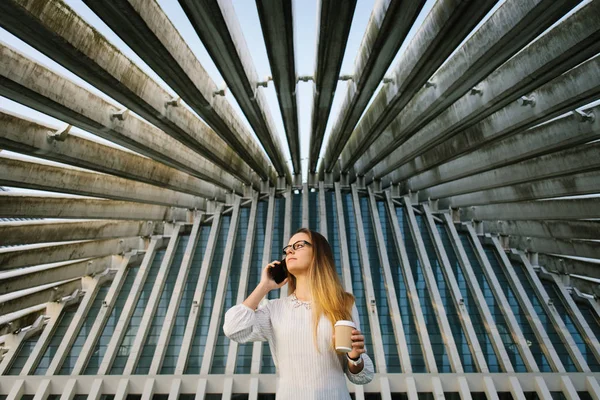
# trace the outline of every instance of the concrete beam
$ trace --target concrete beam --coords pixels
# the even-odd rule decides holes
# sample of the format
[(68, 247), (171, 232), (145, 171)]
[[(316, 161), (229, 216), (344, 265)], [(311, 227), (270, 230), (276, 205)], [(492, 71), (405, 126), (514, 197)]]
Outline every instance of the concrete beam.
[(72, 262), (62, 263), (41, 269), (36, 267), (22, 269), (15, 273), (8, 276), (3, 277), (0, 283), (0, 296), (9, 293), (61, 281), (69, 280), (86, 276), (92, 276), (101, 273), (113, 265), (112, 255), (103, 257), (95, 258)]
[(272, 76), (284, 125), (295, 176), (301, 173), (299, 129), (298, 124), (298, 111), (296, 99), (297, 85), (295, 63), (293, 5), (292, 0), (257, 0), (256, 4), (261, 27), (265, 43)]
[[(225, 170), (236, 176), (240, 175), (233, 166), (238, 164), (241, 172), (246, 164), (236, 152), (209, 127), (185, 107), (172, 106), (165, 104), (174, 97), (139, 68), (136, 64), (123, 54), (103, 36), (61, 0), (48, 0), (42, 8), (23, 0), (11, 0), (0, 3), (0, 26), (79, 76), (123, 105)], [(256, 170), (262, 179), (272, 178), (263, 170)]]
[(600, 221), (555, 221), (551, 220), (545, 221), (534, 221), (528, 220), (522, 221), (499, 220), (495, 221), (483, 221), (483, 231), (491, 233), (509, 236), (539, 237), (544, 238), (569, 239), (600, 239)]
[(54, 221), (50, 222), (38, 221), (0, 222), (0, 246), (4, 246), (51, 242), (57, 242), (77, 240), (99, 239), (140, 236), (146, 237), (154, 234), (156, 230), (162, 230), (160, 225), (156, 225), (151, 221), (91, 221)]
[(122, 254), (133, 249), (143, 249), (144, 244), (142, 239), (138, 237), (131, 238), (111, 239), (79, 242), (75, 243), (52, 245), (28, 245), (15, 247), (11, 247), (0, 250), (0, 270), (4, 271), (28, 266), (45, 264), (63, 261), (97, 257), (102, 257), (108, 255)]
[(540, 253), (546, 253), (571, 256), (600, 259), (600, 242), (592, 241), (568, 240), (549, 238), (528, 237), (516, 236), (509, 237), (509, 247), (516, 248), (529, 252)]
[(482, 1), (441, 0), (436, 2), (425, 18), (409, 44), (402, 54), (391, 74), (391, 82), (385, 84), (384, 88), (379, 92), (352, 134), (341, 155), (341, 171), (347, 172), (362, 153), (373, 143), (404, 107), (413, 96), (418, 92), (432, 75), (494, 5), (495, 1), (486, 0)]
[[(420, 173), (410, 178), (403, 184), (406, 190), (416, 191), (443, 183), (514, 163), (536, 156), (565, 149), (595, 140), (600, 139), (600, 117), (584, 121), (578, 113), (571, 113), (556, 120), (524, 131), (492, 143), (477, 150)], [(600, 116), (600, 107), (594, 107), (583, 110), (582, 113)]]
[(108, 198), (110, 199), (136, 201), (171, 206), (204, 209), (206, 200), (199, 197), (151, 185), (109, 175), (92, 172), (88, 172), (77, 169), (60, 167), (26, 161), (8, 155), (0, 156), (0, 185), (88, 196)]
[(567, 257), (561, 257), (556, 255), (542, 254), (538, 254), (538, 264), (550, 272), (561, 274), (567, 274), (580, 275), (596, 279), (600, 279), (600, 264), (579, 260)]
[(472, 205), (489, 204), (507, 202), (519, 202), (523, 201), (558, 197), (600, 193), (600, 171), (592, 171), (583, 173), (575, 174), (565, 177), (554, 178), (481, 191), (442, 199), (439, 202), (439, 206), (443, 208), (452, 207), (463, 207)]
[(31, 326), (42, 316), (46, 315), (46, 304), (33, 307), (18, 313), (15, 313), (7, 317), (2, 315), (2, 319), (0, 322), (0, 336), (8, 335), (21, 330), (25, 327)]
[(252, 128), (281, 176), (285, 175), (280, 171), (284, 171), (289, 184), (289, 171), (284, 158), (283, 151), (264, 91), (259, 85), (259, 78), (255, 68), (240, 25), (230, 0), (221, 0), (217, 2), (180, 0), (179, 2), (222, 76), (234, 96)]
[(444, 183), (419, 191), (420, 200), (431, 199), (436, 199), (454, 196), (477, 191), (481, 191), (506, 186), (538, 181), (544, 179), (568, 175), (585, 171), (591, 171), (600, 169), (600, 142), (590, 144), (584, 144), (573, 148), (544, 155), (488, 171)]
[[(167, 83), (236, 153), (264, 178), (273, 176), (269, 168), (271, 164), (249, 130), (245, 126), (228, 100), (224, 96), (214, 95), (220, 88), (215, 84), (158, 3), (141, 0), (128, 0), (112, 1), (108, 3), (86, 0), (85, 3)], [(281, 155), (273, 160), (280, 176), (286, 175), (287, 167), (279, 161), (284, 158)]]
[[(419, 165), (416, 169), (407, 168), (414, 173), (438, 165), (447, 160), (476, 149), (500, 138), (541, 123), (596, 100), (600, 92), (600, 55), (597, 55), (542, 86), (532, 85), (527, 86), (534, 92), (521, 90), (506, 96), (501, 105), (507, 105), (474, 125), (459, 131), (449, 131), (445, 127), (461, 121), (465, 111), (469, 110), (469, 105), (459, 101), (436, 119), (429, 125), (406, 141), (383, 162), (373, 168), (375, 177), (397, 182), (400, 176), (406, 177), (407, 169), (402, 165)], [(523, 60), (516, 57), (502, 67), (512, 70), (496, 71), (484, 86), (495, 92), (494, 83), (501, 82), (509, 75), (517, 75), (514, 71), (525, 67), (521, 65), (512, 65)], [(536, 101), (534, 105), (515, 100), (523, 94)], [(547, 48), (539, 48), (530, 58), (538, 58), (539, 52), (549, 52)], [(480, 103), (469, 94), (464, 98), (465, 102)], [(481, 111), (477, 116), (483, 118), (484, 114), (475, 104), (473, 109)], [(557, 72), (563, 72), (562, 66), (566, 63), (561, 62)], [(598, 48), (593, 51), (600, 51), (600, 40), (596, 40)], [(444, 143), (437, 144), (448, 137)], [(523, 80), (527, 81), (528, 74)]]
[(331, 131), (322, 165), (319, 172), (323, 180), (323, 172), (331, 173), (343, 149), (355, 126), (403, 42), (425, 3), (423, 0), (397, 2), (380, 1), (376, 3), (369, 19), (363, 39), (355, 60), (352, 81), (348, 85), (344, 101), (341, 106), (339, 115)]
[(249, 168), (241, 164), (233, 164), (239, 171), (235, 176), (216, 166), (210, 161), (156, 127), (133, 115), (127, 114), (127, 118), (122, 120), (112, 117), (121, 111), (119, 106), (83, 88), (0, 42), (0, 53), (4, 62), (0, 66), (0, 94), (20, 103), (73, 125), (175, 168), (239, 193), (243, 193), (242, 182), (260, 187), (253, 179)]
[(0, 146), (5, 149), (70, 165), (141, 182), (224, 202), (227, 191), (222, 188), (170, 167), (166, 166), (159, 162), (125, 151), (95, 142), (64, 131), (65, 136), (58, 136), (59, 129), (39, 124), (27, 119), (0, 112)]
[(346, 0), (341, 8), (338, 2), (331, 0), (319, 0), (317, 4), (318, 11), (316, 65), (315, 63), (313, 101), (309, 150), (308, 173), (316, 173), (323, 140), (333, 101), (338, 82), (339, 76), (357, 0)]
[(498, 204), (492, 204), (460, 208), (460, 220), (464, 221), (477, 220), (475, 221), (490, 220), (562, 220), (585, 219), (600, 218), (600, 198), (582, 199), (521, 202)]
[[(508, 59), (561, 17), (578, 2), (571, 0), (554, 2), (545, 0), (524, 4), (518, 0), (504, 3), (465, 45), (431, 78), (429, 87), (425, 87), (411, 100), (375, 144), (380, 152), (374, 152), (373, 145), (355, 165), (356, 172), (362, 174), (386, 158), (401, 163), (412, 158), (390, 152), (412, 135), (426, 136), (431, 140), (431, 131), (436, 131), (438, 143), (446, 134), (452, 134), (484, 118), (520, 96), (547, 82), (596, 54), (598, 29), (594, 25), (578, 27), (572, 16), (505, 63)], [(592, 18), (590, 22), (594, 23), (595, 17), (579, 12), (575, 14), (580, 18)], [(477, 84), (476, 92), (468, 90)], [(543, 50), (545, 57), (538, 57)], [(380, 170), (375, 175), (384, 175)]]
[(119, 219), (123, 220), (138, 219), (160, 221), (188, 221), (188, 210), (180, 208), (131, 202), (95, 199), (43, 196), (30, 196), (19, 194), (5, 193), (0, 196), (0, 217), (17, 218), (56, 218)]
[(17, 297), (11, 297), (10, 299), (0, 303), (0, 315), (5, 315), (24, 309), (45, 303), (58, 301), (65, 297), (70, 295), (76, 291), (82, 290), (81, 279), (75, 279), (70, 281), (61, 283), (53, 287), (47, 288)]

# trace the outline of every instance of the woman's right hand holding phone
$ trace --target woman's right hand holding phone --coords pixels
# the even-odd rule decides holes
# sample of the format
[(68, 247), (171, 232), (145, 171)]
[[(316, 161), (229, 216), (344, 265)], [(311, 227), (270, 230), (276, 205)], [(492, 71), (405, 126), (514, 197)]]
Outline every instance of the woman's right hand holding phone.
[(272, 277), (269, 270), (274, 267), (281, 263), (279, 262), (281, 261), (275, 260), (265, 266), (262, 271), (261, 276), (261, 280), (259, 284), (270, 291), (271, 290), (279, 289), (287, 283), (288, 278), (282, 281), (281, 283), (277, 284)]

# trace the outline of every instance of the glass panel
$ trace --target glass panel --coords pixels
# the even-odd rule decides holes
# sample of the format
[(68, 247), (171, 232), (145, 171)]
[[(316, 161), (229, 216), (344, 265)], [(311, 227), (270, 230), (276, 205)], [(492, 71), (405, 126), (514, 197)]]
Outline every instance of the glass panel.
[(467, 232), (459, 232), (459, 236), (479, 284), (485, 299), (499, 332), (509, 357), (515, 369), (523, 363), (516, 344), (514, 341), (507, 323), (501, 309), (496, 300), (490, 285), (484, 273), (478, 258), (477, 257), (472, 242)]
[[(260, 276), (263, 267), (262, 262), (262, 256), (265, 240), (267, 208), (267, 203), (261, 200), (258, 205), (255, 230), (256, 229), (254, 240), (251, 264), (249, 274), (248, 285), (246, 289), (246, 298), (253, 292), (260, 280)], [(249, 374), (251, 366), (253, 343), (245, 343), (238, 346), (238, 353), (236, 363), (236, 369), (235, 373), (242, 373)]]
[(439, 257), (434, 245), (430, 230), (423, 215), (416, 215), (416, 218), (425, 248), (431, 264), (432, 270), (451, 330), (452, 334), (461, 362), (464, 372), (477, 372), (477, 370), (466, 335), (463, 328), (462, 320), (458, 313), (453, 299), (452, 292), (448, 286), (446, 279), (445, 269)]
[(297, 191), (292, 190), (291, 194), (292, 206), (292, 219), (291, 232), (292, 234), (302, 227), (302, 196), (301, 192), (295, 193)]
[(89, 334), (99, 312), (103, 302), (110, 289), (110, 283), (105, 284), (107, 285), (102, 286), (98, 289), (94, 300), (90, 308), (85, 316), (81, 327), (72, 346), (68, 351), (65, 359), (62, 364), (62, 367), (59, 371), (58, 375), (70, 375), (76, 363), (82, 348)]
[(328, 235), (327, 239), (332, 249), (337, 271), (341, 279), (343, 276), (340, 250), (339, 235), (339, 231), (335, 195), (335, 191), (327, 191), (325, 194), (326, 205), (327, 225)]
[[(513, 292), (512, 287), (509, 283), (508, 277), (500, 263), (500, 260), (494, 248), (486, 245), (484, 249), (491, 266), (510, 305), (513, 313), (521, 329), (539, 368), (543, 372), (552, 372), (550, 366), (544, 354), (528, 318), (518, 301), (516, 294)], [(526, 365), (519, 365), (514, 367), (516, 372), (527, 372)]]
[(370, 209), (368, 196), (360, 198), (361, 217), (362, 217), (370, 268), (379, 319), (386, 364), (388, 373), (402, 372), (395, 336), (389, 309), (387, 292), (384, 280), (384, 274), (380, 262), (379, 253), (372, 219), (372, 215), (377, 216), (377, 210)]
[(139, 270), (139, 266), (129, 267), (123, 284), (117, 296), (114, 307), (111, 311), (110, 315), (104, 326), (98, 341), (96, 343), (94, 349), (85, 369), (84, 374), (87, 375), (93, 375), (97, 374), (99, 366), (114, 332), (115, 327), (118, 321), (126, 301), (130, 294), (131, 289), (136, 276)]
[(463, 299), (464, 305), (468, 311), (469, 315), (484, 357), (488, 366), (489, 372), (501, 372), (497, 357), (491, 339), (483, 321), (477, 304), (463, 272), (450, 239), (450, 236), (443, 224), (435, 223), (438, 230), (453, 272), (456, 279)]
[(387, 252), (396, 293), (397, 301), (399, 306), (405, 338), (407, 345), (411, 364), (413, 372), (427, 372), (419, 336), (408, 294), (406, 287), (404, 272), (397, 249), (389, 213), (386, 205), (383, 201), (377, 203), (381, 222), (384, 241)]
[(575, 323), (563, 299), (563, 297), (555, 283), (544, 280), (541, 280), (546, 291), (553, 303), (555, 308), (562, 319), (578, 348), (592, 372), (596, 372), (600, 371), (600, 366), (594, 355), (593, 351), (584, 337), (585, 333), (579, 330), (578, 326)]
[(582, 315), (584, 319), (587, 323), (595, 336), (596, 340), (600, 340), (600, 322), (598, 314), (595, 312), (589, 302), (595, 300), (589, 299), (584, 303), (580, 301), (576, 301), (577, 306)]
[(59, 320), (55, 330), (52, 334), (50, 341), (39, 362), (39, 363), (34, 371), (34, 375), (44, 375), (46, 372), (58, 348), (62, 342), (65, 334), (77, 310), (77, 306), (73, 306), (63, 310), (63, 311), (59, 317)]
[(224, 334), (222, 326), (222, 320), (225, 312), (235, 304), (237, 296), (244, 253), (244, 249), (248, 230), (250, 208), (241, 208), (237, 232), (236, 233), (235, 246), (227, 283), (225, 297), (221, 313), (221, 317), (212, 366), (210, 374), (224, 374), (225, 370), (230, 341)]
[(31, 354), (39, 338), (41, 331), (37, 333), (31, 337), (25, 340), (20, 344), (17, 355), (13, 360), (11, 365), (7, 372), (5, 372), (5, 375), (19, 375), (21, 371), (27, 360)]
[(231, 215), (223, 215), (217, 241), (215, 244), (215, 248), (202, 302), (200, 313), (195, 332), (190, 349), (187, 365), (184, 373), (189, 374), (199, 374), (201, 366), (213, 307), (224, 255), (224, 251), (227, 244), (227, 237), (231, 220)]
[(308, 194), (309, 198), (309, 229), (315, 231), (319, 231), (319, 222), (320, 218), (319, 209), (319, 203), (318, 198), (319, 194), (317, 191), (311, 192), (310, 190)]
[[(180, 237), (175, 250), (171, 264), (169, 267), (164, 286), (160, 296), (156, 311), (150, 324), (145, 343), (142, 347), (140, 356), (135, 374), (147, 374), (150, 368), (157, 342), (159, 338), (171, 296), (173, 293), (175, 285), (181, 266), (182, 261), (189, 242), (190, 235), (186, 235)], [(200, 229), (199, 234), (203, 231)]]
[(153, 259), (141, 292), (133, 313), (127, 324), (127, 328), (116, 355), (109, 373), (112, 374), (122, 374), (126, 363), (130, 353), (130, 349), (134, 341), (143, 315), (156, 279), (165, 254), (165, 249), (158, 250)]
[(375, 356), (372, 350), (372, 340), (368, 314), (368, 305), (365, 295), (359, 256), (358, 251), (358, 237), (352, 198), (350, 193), (342, 194), (344, 214), (346, 225), (346, 232), (350, 256), (350, 268), (352, 280), (352, 292), (355, 297), (357, 310), (359, 315), (362, 334), (365, 338), (365, 348), (375, 364)]
[(450, 366), (445, 347), (431, 300), (427, 286), (425, 282), (419, 258), (418, 257), (415, 243), (411, 232), (409, 220), (404, 208), (396, 208), (397, 217), (399, 218), (401, 232), (403, 237), (413, 277), (420, 302), (422, 314), (426, 324), (432, 349), (436, 362), (437, 367), (439, 372), (451, 372)]

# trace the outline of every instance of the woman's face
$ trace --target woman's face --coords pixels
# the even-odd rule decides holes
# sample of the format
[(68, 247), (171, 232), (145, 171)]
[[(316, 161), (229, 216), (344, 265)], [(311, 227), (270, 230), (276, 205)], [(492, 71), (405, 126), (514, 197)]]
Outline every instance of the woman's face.
[[(292, 275), (296, 276), (304, 274), (308, 272), (312, 258), (313, 251), (312, 246), (301, 242), (303, 241), (310, 242), (310, 237), (304, 233), (298, 233), (292, 236), (288, 242), (289, 247), (287, 250), (286, 261), (287, 269)], [(293, 244), (300, 242), (299, 245), (304, 247), (293, 250)]]

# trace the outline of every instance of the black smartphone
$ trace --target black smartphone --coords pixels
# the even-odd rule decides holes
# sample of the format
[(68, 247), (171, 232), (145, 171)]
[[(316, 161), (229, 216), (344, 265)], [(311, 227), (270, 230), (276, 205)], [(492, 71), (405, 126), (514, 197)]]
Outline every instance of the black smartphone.
[(275, 265), (271, 268), (269, 270), (270, 275), (277, 284), (279, 284), (285, 280), (288, 275), (285, 258), (281, 260), (280, 259), (280, 263)]

